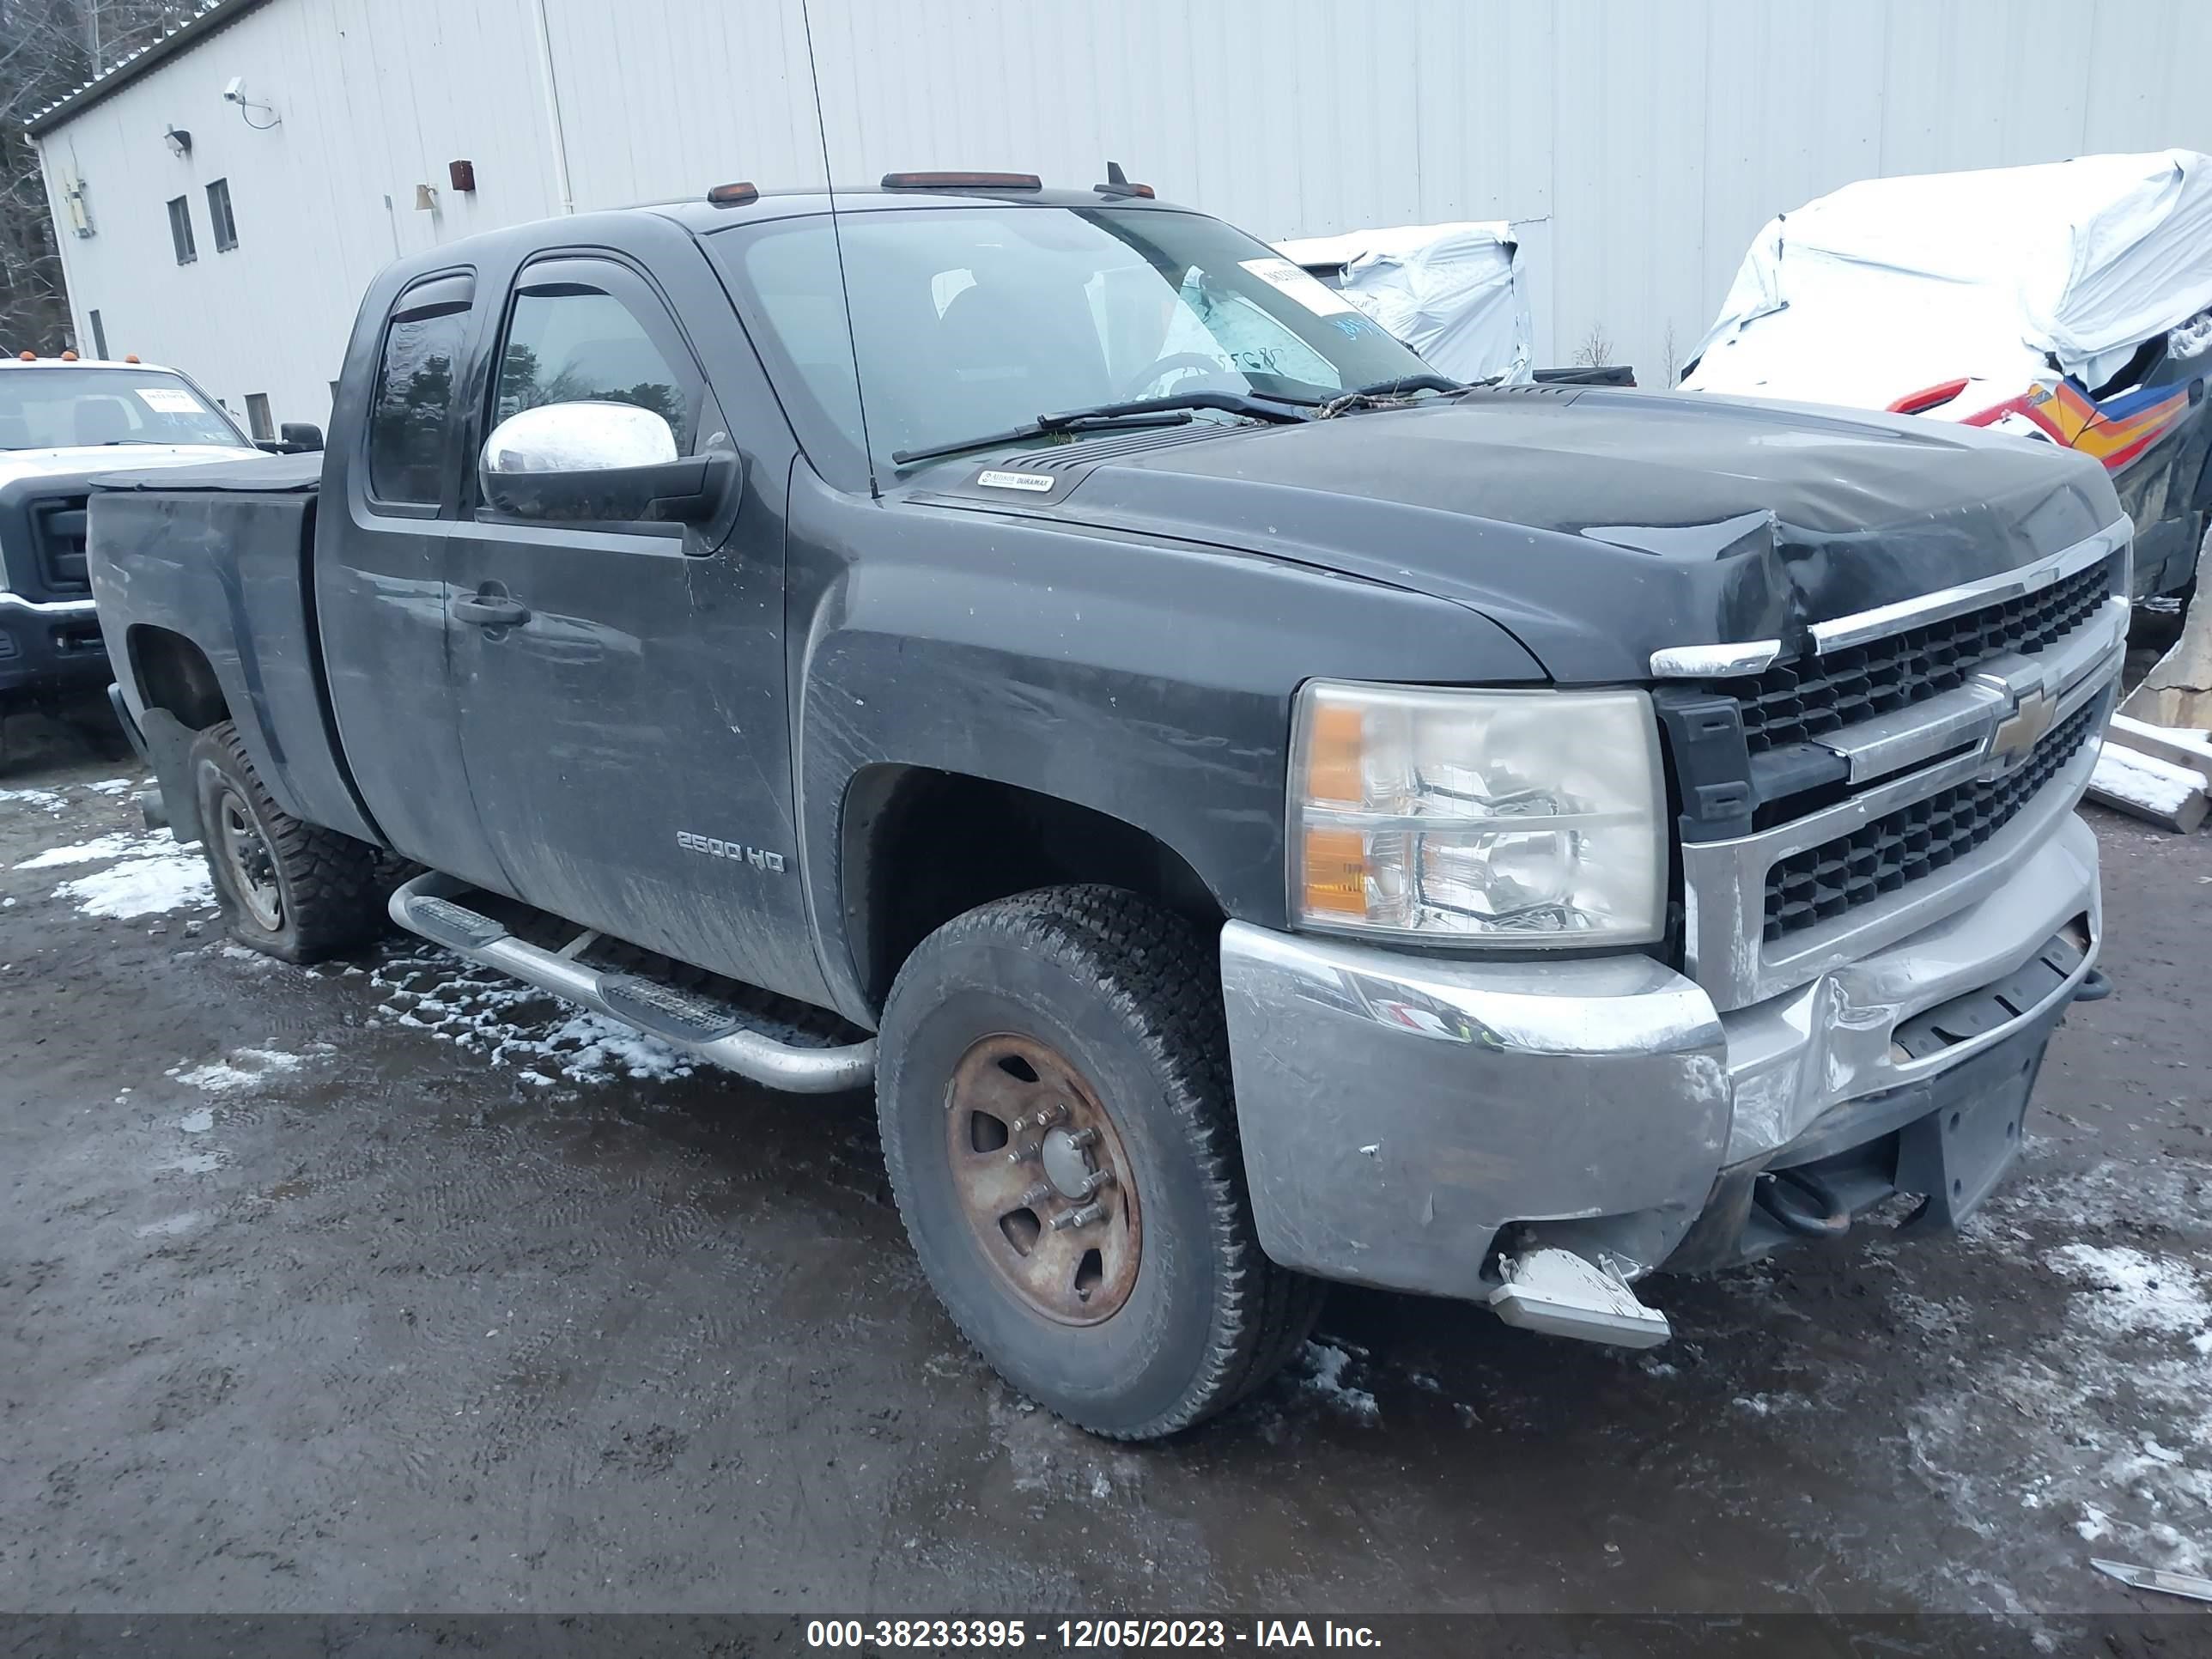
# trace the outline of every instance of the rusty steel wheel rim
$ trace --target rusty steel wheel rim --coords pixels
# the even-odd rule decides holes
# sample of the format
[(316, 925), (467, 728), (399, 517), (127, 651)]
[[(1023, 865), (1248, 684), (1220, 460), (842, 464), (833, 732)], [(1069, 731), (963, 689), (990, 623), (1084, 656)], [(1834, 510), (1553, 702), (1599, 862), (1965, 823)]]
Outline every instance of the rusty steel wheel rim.
[(1081, 1073), (1051, 1046), (1031, 1038), (1004, 1034), (984, 1037), (970, 1046), (956, 1066), (947, 1092), (948, 1152), (956, 1194), (981, 1253), (1026, 1305), (1055, 1322), (1078, 1326), (1101, 1324), (1125, 1306), (1136, 1281), (1141, 1254), (1141, 1216), (1131, 1168), (1114, 1121)]

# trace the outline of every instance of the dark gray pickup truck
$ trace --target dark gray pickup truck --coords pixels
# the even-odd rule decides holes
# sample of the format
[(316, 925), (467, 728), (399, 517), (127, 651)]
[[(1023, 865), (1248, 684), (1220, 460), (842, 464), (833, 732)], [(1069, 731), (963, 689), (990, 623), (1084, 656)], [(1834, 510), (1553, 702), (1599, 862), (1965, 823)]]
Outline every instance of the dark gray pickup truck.
[(90, 568), (115, 673), (179, 838), (203, 842), (238, 938), (295, 960), (359, 946), (385, 920), (786, 1091), (875, 1089), (890, 1182), (923, 1267), (960, 1329), (1021, 1390), (1103, 1435), (1165, 1434), (1248, 1395), (1301, 1342), (1329, 1279), (1482, 1302), (1518, 1326), (1636, 1346), (1668, 1334), (1635, 1285), (1833, 1233), (1899, 1193), (1931, 1230), (1969, 1212), (2012, 1163), (2046, 1041), (2072, 998), (2100, 993), (2096, 844), (2075, 813), (2118, 683), (2130, 590), (2130, 525), (2094, 460), (1907, 418), (1580, 386), (1456, 386), (1259, 242), (1123, 185), (1047, 192), (1025, 178), (893, 175), (880, 191), (827, 198), (725, 186), (702, 202), (571, 218), (464, 240), (394, 265), (370, 289), (345, 359), (328, 453), (115, 479), (91, 503)]

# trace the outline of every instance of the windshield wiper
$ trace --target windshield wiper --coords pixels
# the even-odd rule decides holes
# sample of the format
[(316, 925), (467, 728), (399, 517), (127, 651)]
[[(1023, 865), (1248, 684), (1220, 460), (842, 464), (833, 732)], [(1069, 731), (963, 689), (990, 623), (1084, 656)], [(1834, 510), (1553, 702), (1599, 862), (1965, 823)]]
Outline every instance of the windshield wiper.
[(1154, 398), (1104, 404), (1042, 416), (1024, 426), (942, 444), (894, 452), (890, 459), (898, 466), (975, 449), (990, 447), (1046, 435), (1115, 427), (1178, 425), (1189, 422), (1194, 410), (1214, 410), (1277, 423), (1297, 422), (1311, 417), (1302, 400), (1273, 398), (1264, 394), (1201, 390)]
[(1413, 393), (1425, 392), (1452, 395), (1463, 394), (1491, 381), (1462, 383), (1431, 372), (1418, 372), (1387, 379), (1345, 392), (1328, 400), (1316, 412), (1316, 418), (1326, 419), (1368, 410), (1407, 407)]
[(1343, 396), (1360, 398), (1401, 396), (1416, 392), (1459, 392), (1471, 389), (1468, 384), (1454, 380), (1431, 372), (1418, 372), (1384, 380), (1356, 388)]

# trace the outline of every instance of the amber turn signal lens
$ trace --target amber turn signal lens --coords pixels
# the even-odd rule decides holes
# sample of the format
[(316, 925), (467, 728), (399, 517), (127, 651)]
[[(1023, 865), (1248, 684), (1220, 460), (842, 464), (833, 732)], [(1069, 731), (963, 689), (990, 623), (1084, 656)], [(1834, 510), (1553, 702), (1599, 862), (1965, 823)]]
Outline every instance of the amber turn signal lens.
[(1306, 789), (1308, 799), (1359, 805), (1364, 799), (1363, 762), (1364, 742), (1364, 712), (1357, 706), (1339, 702), (1319, 702), (1314, 706), (1308, 738)]
[(1364, 833), (1356, 829), (1310, 827), (1304, 831), (1304, 902), (1308, 913), (1364, 918), (1367, 912)]

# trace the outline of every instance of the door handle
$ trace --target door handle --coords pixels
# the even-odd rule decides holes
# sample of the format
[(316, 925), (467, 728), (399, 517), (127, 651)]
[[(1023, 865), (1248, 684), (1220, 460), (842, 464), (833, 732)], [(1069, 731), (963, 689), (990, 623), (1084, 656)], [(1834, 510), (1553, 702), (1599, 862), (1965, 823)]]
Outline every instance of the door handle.
[(501, 627), (519, 625), (528, 621), (532, 614), (527, 607), (502, 594), (480, 594), (456, 599), (450, 603), (450, 612), (458, 620), (486, 627)]

